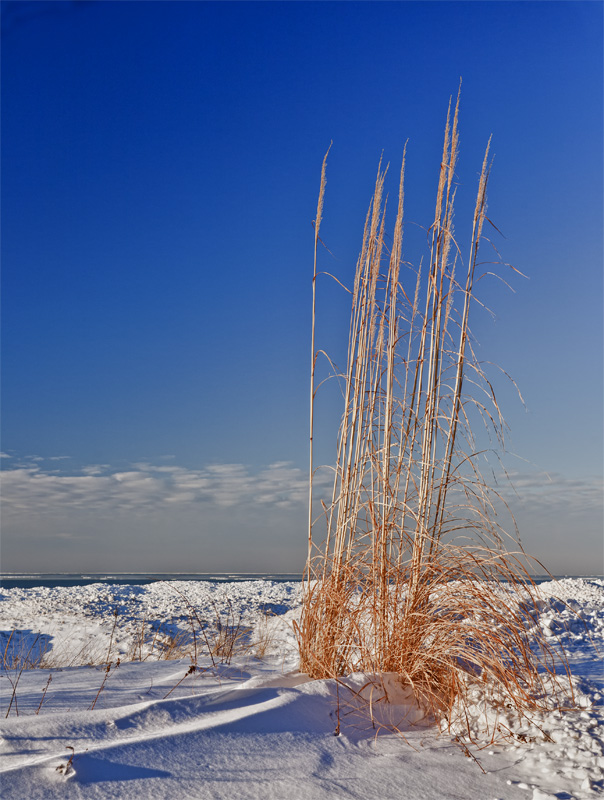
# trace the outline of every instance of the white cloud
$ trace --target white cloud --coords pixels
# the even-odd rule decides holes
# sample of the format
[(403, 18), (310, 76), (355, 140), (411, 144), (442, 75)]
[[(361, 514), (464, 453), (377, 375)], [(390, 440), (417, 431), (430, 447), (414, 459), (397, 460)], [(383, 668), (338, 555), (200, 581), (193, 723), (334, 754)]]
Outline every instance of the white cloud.
[[(70, 509), (104, 511), (133, 509), (153, 511), (173, 505), (208, 504), (225, 509), (237, 506), (274, 507), (285, 509), (304, 506), (308, 496), (308, 478), (306, 472), (287, 462), (276, 462), (256, 471), (243, 464), (211, 464), (198, 469), (139, 462), (126, 469), (116, 470), (105, 464), (87, 465), (76, 474), (44, 469), (37, 460), (3, 470), (2, 478), (3, 509), (6, 514), (47, 513)], [(597, 477), (579, 479), (541, 472), (517, 472), (500, 481), (499, 492), (512, 507), (546, 513), (601, 513), (603, 500), (602, 479)], [(315, 477), (316, 487), (328, 495), (332, 476), (331, 470), (322, 470)]]
[[(255, 471), (244, 464), (213, 464), (197, 469), (140, 462), (116, 471), (105, 464), (87, 465), (76, 474), (44, 469), (39, 462), (4, 469), (1, 477), (3, 515), (26, 524), (33, 516), (38, 520), (50, 515), (59, 520), (83, 514), (90, 515), (132, 514), (143, 517), (179, 511), (199, 515), (203, 506), (203, 516), (209, 513), (227, 514), (238, 509), (238, 513), (267, 513), (271, 510), (299, 514), (305, 507), (308, 497), (308, 473), (287, 462), (277, 462)], [(569, 527), (587, 521), (592, 526), (602, 517), (603, 505), (602, 479), (596, 477), (580, 479), (539, 472), (510, 474), (511, 483), (506, 478), (500, 481), (498, 491), (515, 516), (519, 516), (530, 529), (546, 523)], [(317, 495), (329, 498), (333, 472), (326, 468), (315, 475)]]
[[(196, 469), (145, 461), (119, 468), (94, 463), (76, 471), (33, 462), (22, 464), (15, 460), (1, 475), (5, 550), (16, 563), (30, 564), (38, 558), (38, 569), (81, 569), (81, 564), (102, 564), (114, 552), (117, 563), (137, 569), (158, 569), (160, 564), (177, 563), (176, 572), (185, 570), (202, 554), (203, 568), (251, 570), (298, 568), (304, 552), (308, 473), (288, 462), (277, 462), (255, 469), (243, 464), (212, 464)], [(499, 475), (499, 490), (519, 522), (521, 536), (527, 551), (541, 559), (554, 573), (588, 573), (601, 558), (602, 478), (575, 478), (529, 471), (510, 474), (513, 486)], [(317, 494), (316, 516), (320, 516), (319, 496), (329, 500), (334, 471), (326, 467), (315, 474)]]
[(82, 468), (82, 472), (86, 475), (100, 475), (106, 470), (110, 469), (110, 465), (106, 464), (99, 464), (95, 465), (90, 465)]
[[(308, 477), (306, 472), (288, 462), (280, 461), (255, 471), (243, 464), (212, 464), (196, 469), (139, 462), (127, 469), (113, 470), (106, 464), (91, 464), (72, 474), (45, 469), (38, 462), (18, 465), (2, 472), (3, 511), (7, 514), (47, 513), (79, 509), (93, 512), (119, 510), (156, 511), (162, 508), (202, 504), (224, 509), (240, 506), (288, 508), (301, 508), (306, 504), (308, 496)], [(602, 513), (602, 478), (567, 478), (562, 475), (539, 472), (510, 474), (511, 483), (504, 479), (497, 488), (511, 507), (549, 514), (555, 513)], [(315, 484), (327, 497), (332, 477), (331, 471), (323, 470), (316, 475)]]
[(304, 503), (307, 496), (307, 475), (287, 462), (279, 462), (259, 471), (254, 471), (242, 464), (212, 464), (200, 469), (191, 469), (175, 466), (158, 466), (143, 462), (135, 464), (128, 470), (112, 470), (106, 465), (89, 465), (80, 470), (78, 474), (66, 474), (44, 469), (37, 463), (21, 465), (17, 468), (5, 470), (2, 477), (3, 508), (6, 514), (45, 513), (81, 509), (100, 511), (145, 509), (151, 512), (169, 504), (210, 504), (224, 508), (241, 505), (272, 506), (288, 508)]
[(567, 513), (602, 512), (604, 497), (604, 483), (602, 477), (569, 478), (557, 473), (535, 472), (531, 473), (509, 473), (509, 481), (504, 480), (499, 488), (502, 495), (513, 505), (533, 511), (541, 511), (549, 514), (562, 512)]

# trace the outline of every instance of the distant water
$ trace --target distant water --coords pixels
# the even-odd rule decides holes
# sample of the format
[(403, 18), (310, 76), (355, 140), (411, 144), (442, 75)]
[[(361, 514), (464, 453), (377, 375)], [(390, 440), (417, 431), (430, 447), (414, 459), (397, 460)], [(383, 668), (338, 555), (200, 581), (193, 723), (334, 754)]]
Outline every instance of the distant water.
[[(7, 589), (16, 588), (51, 587), (65, 587), (82, 586), (97, 583), (104, 583), (110, 585), (142, 585), (160, 581), (172, 581), (176, 580), (226, 582), (254, 580), (267, 580), (279, 582), (302, 580), (302, 573), (116, 573), (104, 572), (106, 573), (6, 573), (0, 576), (0, 588)], [(570, 578), (601, 579), (602, 575), (555, 575), (555, 579)], [(537, 584), (551, 580), (550, 575), (534, 575), (533, 579)]]
[(176, 580), (226, 582), (253, 580), (268, 580), (280, 582), (291, 581), (301, 581), (302, 573), (120, 573), (99, 573), (7, 573), (0, 575), (0, 588), (65, 587), (82, 586), (97, 583), (105, 583), (109, 585), (142, 585), (160, 581), (172, 581)]

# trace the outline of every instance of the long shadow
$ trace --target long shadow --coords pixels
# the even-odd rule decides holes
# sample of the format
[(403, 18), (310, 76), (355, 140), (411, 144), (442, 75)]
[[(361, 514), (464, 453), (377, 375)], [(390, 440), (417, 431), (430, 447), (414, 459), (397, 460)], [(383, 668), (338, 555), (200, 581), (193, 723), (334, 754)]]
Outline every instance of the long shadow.
[(13, 630), (0, 630), (0, 652), (3, 657), (3, 661), (0, 665), (0, 669), (4, 670), (8, 669), (27, 668), (38, 666), (46, 654), (52, 649), (52, 635), (35, 632), (30, 629), (15, 629)]
[(82, 754), (75, 756), (73, 764), (76, 782), (84, 785), (102, 782), (125, 781), (155, 778), (167, 778), (172, 777), (171, 772), (139, 766), (132, 766), (112, 761), (106, 758), (93, 755)]

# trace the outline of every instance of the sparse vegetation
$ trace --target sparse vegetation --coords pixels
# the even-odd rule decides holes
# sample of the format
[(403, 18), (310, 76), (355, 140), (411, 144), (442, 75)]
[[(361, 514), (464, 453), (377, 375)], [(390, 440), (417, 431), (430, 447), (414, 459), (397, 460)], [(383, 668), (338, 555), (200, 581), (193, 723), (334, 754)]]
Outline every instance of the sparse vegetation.
[[(271, 635), (266, 623), (261, 634), (252, 642), (250, 638), (251, 629), (243, 625), (231, 602), (227, 599), (227, 610), (222, 612), (213, 603), (213, 619), (202, 618), (196, 609), (178, 589), (172, 587), (187, 604), (186, 624), (188, 628), (182, 628), (182, 620), (176, 623), (148, 619), (144, 614), (138, 621), (121, 620), (117, 604), (111, 613), (111, 629), (108, 646), (101, 637), (91, 636), (76, 650), (65, 641), (53, 644), (52, 637), (14, 629), (4, 635), (1, 670), (8, 679), (11, 689), (5, 716), (19, 715), (18, 695), (17, 690), (23, 672), (31, 669), (58, 670), (76, 666), (94, 666), (103, 668), (103, 677), (98, 691), (89, 706), (90, 710), (94, 709), (107, 683), (122, 663), (152, 660), (187, 660), (191, 663), (182, 679), (170, 690), (169, 694), (188, 677), (196, 672), (215, 669), (222, 664), (230, 664), (235, 655), (248, 654), (256, 655), (267, 648)], [(46, 700), (53, 676), (50, 672), (35, 714), (39, 714)], [(126, 623), (128, 627), (128, 648), (118, 648), (120, 629)], [(207, 658), (208, 666), (203, 668), (198, 664), (202, 658)]]
[(450, 725), (464, 715), (472, 683), (483, 685), (485, 702), (501, 703), (523, 717), (551, 702), (552, 681), (562, 662), (542, 636), (528, 635), (525, 612), (518, 604), (516, 590), (525, 598), (525, 607), (536, 608), (537, 592), (526, 569), (527, 559), (518, 542), (501, 527), (497, 513), (501, 500), (480, 474), (486, 451), (479, 443), (479, 427), (500, 447), (504, 444), (504, 421), (491, 383), (477, 357), (470, 334), (469, 321), (482, 266), (480, 253), (486, 223), (489, 146), (484, 156), (466, 248), (454, 233), (455, 172), (458, 155), (459, 96), (454, 109), (449, 108), (438, 180), (434, 220), (428, 228), (428, 261), (415, 267), (405, 263), (403, 252), (405, 154), (401, 166), (397, 212), (390, 248), (386, 247), (385, 171), (380, 164), (366, 222), (354, 282), (346, 368), (335, 373), (342, 386), (344, 407), (338, 439), (332, 496), (316, 519), (313, 512), (313, 424), (315, 393), (315, 291), (319, 234), (324, 202), (326, 159), (323, 164), (315, 229), (310, 424), (311, 453), (308, 546), (302, 616), (297, 630), (301, 670), (316, 678), (336, 678), (358, 672), (381, 676), (395, 674), (401, 684), (410, 687), (421, 706), (442, 724)]

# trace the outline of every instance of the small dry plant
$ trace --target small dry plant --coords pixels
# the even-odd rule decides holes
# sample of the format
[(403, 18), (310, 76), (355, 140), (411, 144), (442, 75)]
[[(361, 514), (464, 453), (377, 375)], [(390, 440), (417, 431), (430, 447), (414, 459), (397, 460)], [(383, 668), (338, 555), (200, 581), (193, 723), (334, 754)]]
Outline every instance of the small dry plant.
[(214, 668), (218, 664), (230, 664), (233, 657), (237, 652), (247, 649), (246, 641), (250, 632), (242, 623), (241, 614), (237, 614), (230, 599), (227, 599), (227, 610), (222, 612), (218, 608), (216, 604), (212, 603), (214, 615), (213, 623), (200, 618), (199, 613), (182, 592), (174, 586), (170, 586), (184, 601), (188, 610), (188, 620), (191, 631), (191, 638), (189, 642), (189, 654), (192, 661), (196, 666), (199, 656), (208, 655)]
[[(477, 445), (476, 431), (486, 428), (492, 441), (503, 447), (504, 422), (491, 384), (476, 356), (470, 334), (469, 318), (480, 268), (479, 251), (486, 221), (489, 146), (482, 163), (467, 252), (463, 251), (454, 233), (455, 170), (458, 153), (458, 100), (447, 116), (434, 219), (428, 230), (429, 260), (415, 268), (403, 261), (404, 154), (400, 176), (398, 206), (390, 247), (386, 245), (384, 183), (386, 171), (379, 167), (373, 198), (368, 211), (354, 282), (346, 369), (338, 375), (344, 395), (344, 410), (339, 433), (332, 495), (316, 520), (313, 515), (313, 420), (315, 396), (315, 293), (319, 231), (322, 216), (327, 154), (323, 163), (315, 230), (311, 382), (309, 531), (302, 614), (297, 630), (301, 669), (315, 679), (353, 674), (396, 675), (402, 684), (411, 688), (418, 704), (442, 724), (450, 725), (464, 716), (471, 684), (482, 684), (485, 697), (524, 716), (550, 703), (559, 657), (542, 638), (528, 633), (527, 609), (536, 608), (537, 590), (530, 578), (522, 549), (514, 537), (514, 552), (503, 546), (508, 535), (497, 522), (498, 497), (481, 476), (480, 461), (487, 456)], [(326, 525), (327, 535), (318, 542), (315, 529)]]
[(16, 715), (19, 715), (17, 692), (19, 682), (24, 671), (37, 668), (42, 664), (51, 647), (48, 638), (41, 634), (34, 634), (28, 631), (21, 631), (14, 629), (9, 633), (1, 632), (0, 641), (2, 645), (2, 662), (0, 666), (0, 671), (9, 681), (12, 691), (5, 717), (9, 716), (13, 708)]

